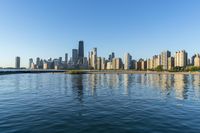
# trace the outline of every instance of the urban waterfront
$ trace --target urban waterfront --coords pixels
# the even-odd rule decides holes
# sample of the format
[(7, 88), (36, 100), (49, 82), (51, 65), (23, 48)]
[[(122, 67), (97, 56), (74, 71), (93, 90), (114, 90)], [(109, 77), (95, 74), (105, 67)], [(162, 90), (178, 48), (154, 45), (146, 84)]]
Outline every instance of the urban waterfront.
[(170, 132), (177, 133), (199, 133), (200, 129), (199, 125), (200, 121), (200, 75), (168, 74), (87, 74), (81, 75), (59, 74), (52, 74), (47, 73), (43, 74), (27, 74), (5, 75), (0, 75), (0, 133), (42, 133), (46, 132), (57, 133), (67, 132), (76, 133), (130, 133), (135, 132), (140, 133), (147, 132), (166, 133)]

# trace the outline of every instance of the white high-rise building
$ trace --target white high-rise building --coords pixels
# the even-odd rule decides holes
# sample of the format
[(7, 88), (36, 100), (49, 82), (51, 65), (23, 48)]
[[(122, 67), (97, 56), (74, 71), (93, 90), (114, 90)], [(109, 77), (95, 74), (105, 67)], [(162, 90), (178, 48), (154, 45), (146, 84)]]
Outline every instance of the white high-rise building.
[(161, 64), (164, 70), (168, 70), (168, 59), (171, 55), (171, 52), (169, 51), (165, 51), (163, 52), (162, 52), (160, 56), (161, 58)]
[(97, 70), (101, 70), (102, 69), (101, 66), (101, 57), (97, 57)]
[(89, 66), (93, 68), (93, 69), (97, 69), (97, 48), (93, 48), (93, 49), (89, 54)]
[(107, 62), (106, 68), (107, 70), (111, 70), (112, 68), (112, 62)]
[(104, 70), (106, 69), (106, 62), (104, 57), (102, 58), (101, 59), (101, 69)]
[(198, 54), (197, 53), (194, 59), (194, 66), (196, 67), (200, 67), (200, 55)]
[(179, 51), (175, 53), (175, 60), (174, 58), (175, 62), (175, 67), (186, 67), (187, 65), (188, 55), (186, 51), (184, 50), (180, 51)]
[(126, 55), (125, 53), (124, 62), (124, 69), (126, 70), (131, 69), (132, 56), (128, 53)]

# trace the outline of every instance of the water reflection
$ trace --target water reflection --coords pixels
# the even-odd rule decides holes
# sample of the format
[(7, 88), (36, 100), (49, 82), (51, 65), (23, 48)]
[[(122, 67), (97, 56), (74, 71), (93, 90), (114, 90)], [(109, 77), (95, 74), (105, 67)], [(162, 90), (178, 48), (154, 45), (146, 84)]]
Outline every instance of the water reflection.
[(8, 75), (0, 76), (0, 126), (2, 130), (0, 132), (29, 132), (29, 129), (38, 132), (92, 132), (97, 131), (108, 132), (141, 132), (143, 131), (150, 132), (156, 129), (159, 129), (154, 132), (183, 132), (181, 129), (187, 129), (183, 131), (186, 132), (199, 132), (200, 129), (198, 125), (200, 119), (199, 115), (200, 87), (200, 75), (188, 75), (176, 74), (172, 75), (164, 74), (157, 75), (157, 74), (103, 74), (78, 75), (56, 74), (23, 74), (21, 75)]
[(183, 100), (184, 99), (188, 99), (188, 93), (195, 95), (196, 98), (200, 98), (200, 75), (194, 75), (172, 74), (146, 74), (148, 75), (142, 74), (137, 74), (133, 75), (125, 74), (91, 74), (89, 75), (81, 75), (71, 76), (71, 79), (72, 87), (77, 96), (77, 98), (81, 101), (82, 101), (84, 93), (85, 90), (89, 91), (92, 96), (97, 96), (100, 91), (105, 91), (109, 90), (116, 91), (123, 89), (122, 93), (126, 95), (130, 95), (135, 92), (139, 88), (143, 88), (147, 89), (144, 92), (150, 89), (153, 91), (161, 92), (163, 96), (171, 96), (177, 99)]
[[(51, 86), (51, 89), (57, 89), (61, 95), (63, 93), (66, 95), (72, 95), (81, 102), (83, 101), (84, 95), (88, 95), (95, 96), (101, 95), (101, 93), (119, 93), (125, 95), (134, 95), (133, 93), (140, 91), (142, 88), (142, 92), (140, 95), (144, 94), (145, 96), (147, 92), (157, 93), (161, 93), (165, 97), (169, 96), (181, 100), (190, 98), (194, 99), (195, 98), (200, 99), (200, 75), (195, 75), (173, 74), (131, 74), (133, 75), (125, 74), (100, 74), (78, 75), (54, 75), (48, 74), (50, 75), (43, 75), (37, 74), (35, 75), (30, 75), (26, 76), (20, 75), (16, 75), (12, 77), (12, 84), (9, 84), (14, 87), (15, 91), (21, 91), (21, 89), (32, 89), (32, 92), (36, 90), (39, 92), (41, 88), (45, 88), (47, 86)], [(5, 80), (3, 77), (0, 79)], [(3, 82), (1, 82), (1, 83), (3, 86)]]
[(125, 74), (123, 77), (124, 77), (123, 81), (124, 79), (124, 88), (125, 92), (123, 92), (127, 95), (129, 95), (131, 93), (131, 89), (129, 88), (132, 88), (132, 84), (133, 84), (135, 78), (132, 77), (132, 75)]
[(200, 75), (192, 75), (191, 78), (191, 83), (192, 81), (191, 85), (192, 83), (192, 88), (193, 88), (195, 93), (195, 97), (200, 98)]
[(187, 91), (188, 77), (187, 75), (180, 74), (176, 74), (175, 76), (174, 74), (175, 83), (174, 81), (174, 86), (176, 97), (176, 98), (181, 99), (187, 99)]
[(83, 93), (84, 95), (83, 88), (84, 88), (83, 85), (83, 75), (73, 75), (75, 76), (71, 76), (71, 80), (73, 92), (76, 98), (76, 100), (77, 98), (79, 102), (83, 102)]

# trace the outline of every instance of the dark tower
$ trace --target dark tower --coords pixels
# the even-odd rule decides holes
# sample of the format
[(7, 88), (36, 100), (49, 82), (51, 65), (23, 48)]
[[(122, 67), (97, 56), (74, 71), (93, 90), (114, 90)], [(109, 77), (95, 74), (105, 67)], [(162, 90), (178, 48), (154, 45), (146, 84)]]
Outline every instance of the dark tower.
[(83, 64), (84, 52), (84, 42), (83, 41), (79, 41), (78, 55), (79, 63)]

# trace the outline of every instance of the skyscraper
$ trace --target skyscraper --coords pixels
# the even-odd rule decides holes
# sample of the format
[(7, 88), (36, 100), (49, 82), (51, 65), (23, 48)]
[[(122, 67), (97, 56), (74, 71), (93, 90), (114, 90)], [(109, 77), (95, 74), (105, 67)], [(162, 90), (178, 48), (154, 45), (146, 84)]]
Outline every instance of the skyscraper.
[(106, 62), (104, 57), (102, 57), (101, 60), (101, 69), (104, 70), (106, 69)]
[(152, 60), (154, 59), (149, 59), (151, 58), (147, 59), (147, 69), (150, 70), (148, 69), (153, 69), (152, 61), (153, 62)]
[(101, 57), (97, 57), (97, 70), (101, 70), (102, 69), (101, 64)]
[(168, 60), (168, 70), (172, 70), (174, 67), (174, 57), (169, 57)]
[(66, 52), (65, 57), (65, 63), (68, 63), (68, 54)]
[(160, 56), (161, 56), (161, 64), (164, 70), (168, 70), (168, 59), (171, 55), (171, 52), (169, 51), (165, 51), (163, 52), (162, 52)]
[(115, 58), (115, 69), (120, 70), (118, 69), (122, 69), (123, 65), (122, 60), (121, 58)]
[(198, 54), (197, 53), (194, 59), (194, 66), (196, 67), (200, 67), (200, 55)]
[(114, 57), (115, 59), (115, 53), (113, 51), (109, 56), (108, 60), (111, 62), (113, 59)]
[(191, 63), (189, 64), (194, 65), (194, 60), (196, 56), (196, 54), (192, 56), (191, 59)]
[(62, 57), (59, 57), (59, 62), (61, 65), (62, 61)]
[(136, 70), (145, 70), (146, 69), (145, 62), (142, 58), (138, 60), (136, 64)]
[(75, 64), (76, 66), (78, 59), (78, 50), (76, 49), (72, 49), (72, 60), (73, 64)]
[(33, 59), (31, 57), (29, 60), (29, 69), (31, 69), (33, 63)]
[(141, 60), (141, 70), (146, 70), (147, 68), (147, 61), (145, 60)]
[(83, 64), (84, 52), (84, 42), (83, 41), (79, 41), (78, 55), (78, 59), (80, 64)]
[(126, 55), (125, 53), (124, 64), (124, 69), (127, 70), (131, 68), (132, 57), (128, 52)]
[(36, 62), (37, 68), (39, 66), (40, 62), (40, 58), (38, 57), (36, 58)]
[(180, 51), (179, 51), (175, 53), (175, 67), (183, 67), (187, 66), (188, 56), (187, 52), (184, 50)]
[(150, 69), (154, 69), (157, 68), (160, 64), (161, 66), (161, 61), (162, 63), (161, 59), (161, 55), (154, 55), (152, 59), (152, 63), (151, 61), (152, 65), (151, 67), (153, 67)]
[(94, 69), (97, 69), (97, 48), (93, 48), (93, 49), (89, 54), (89, 66)]
[(113, 58), (112, 61), (112, 69), (116, 70), (116, 58)]
[(16, 69), (20, 69), (20, 57), (17, 56), (15, 59), (15, 67)]

